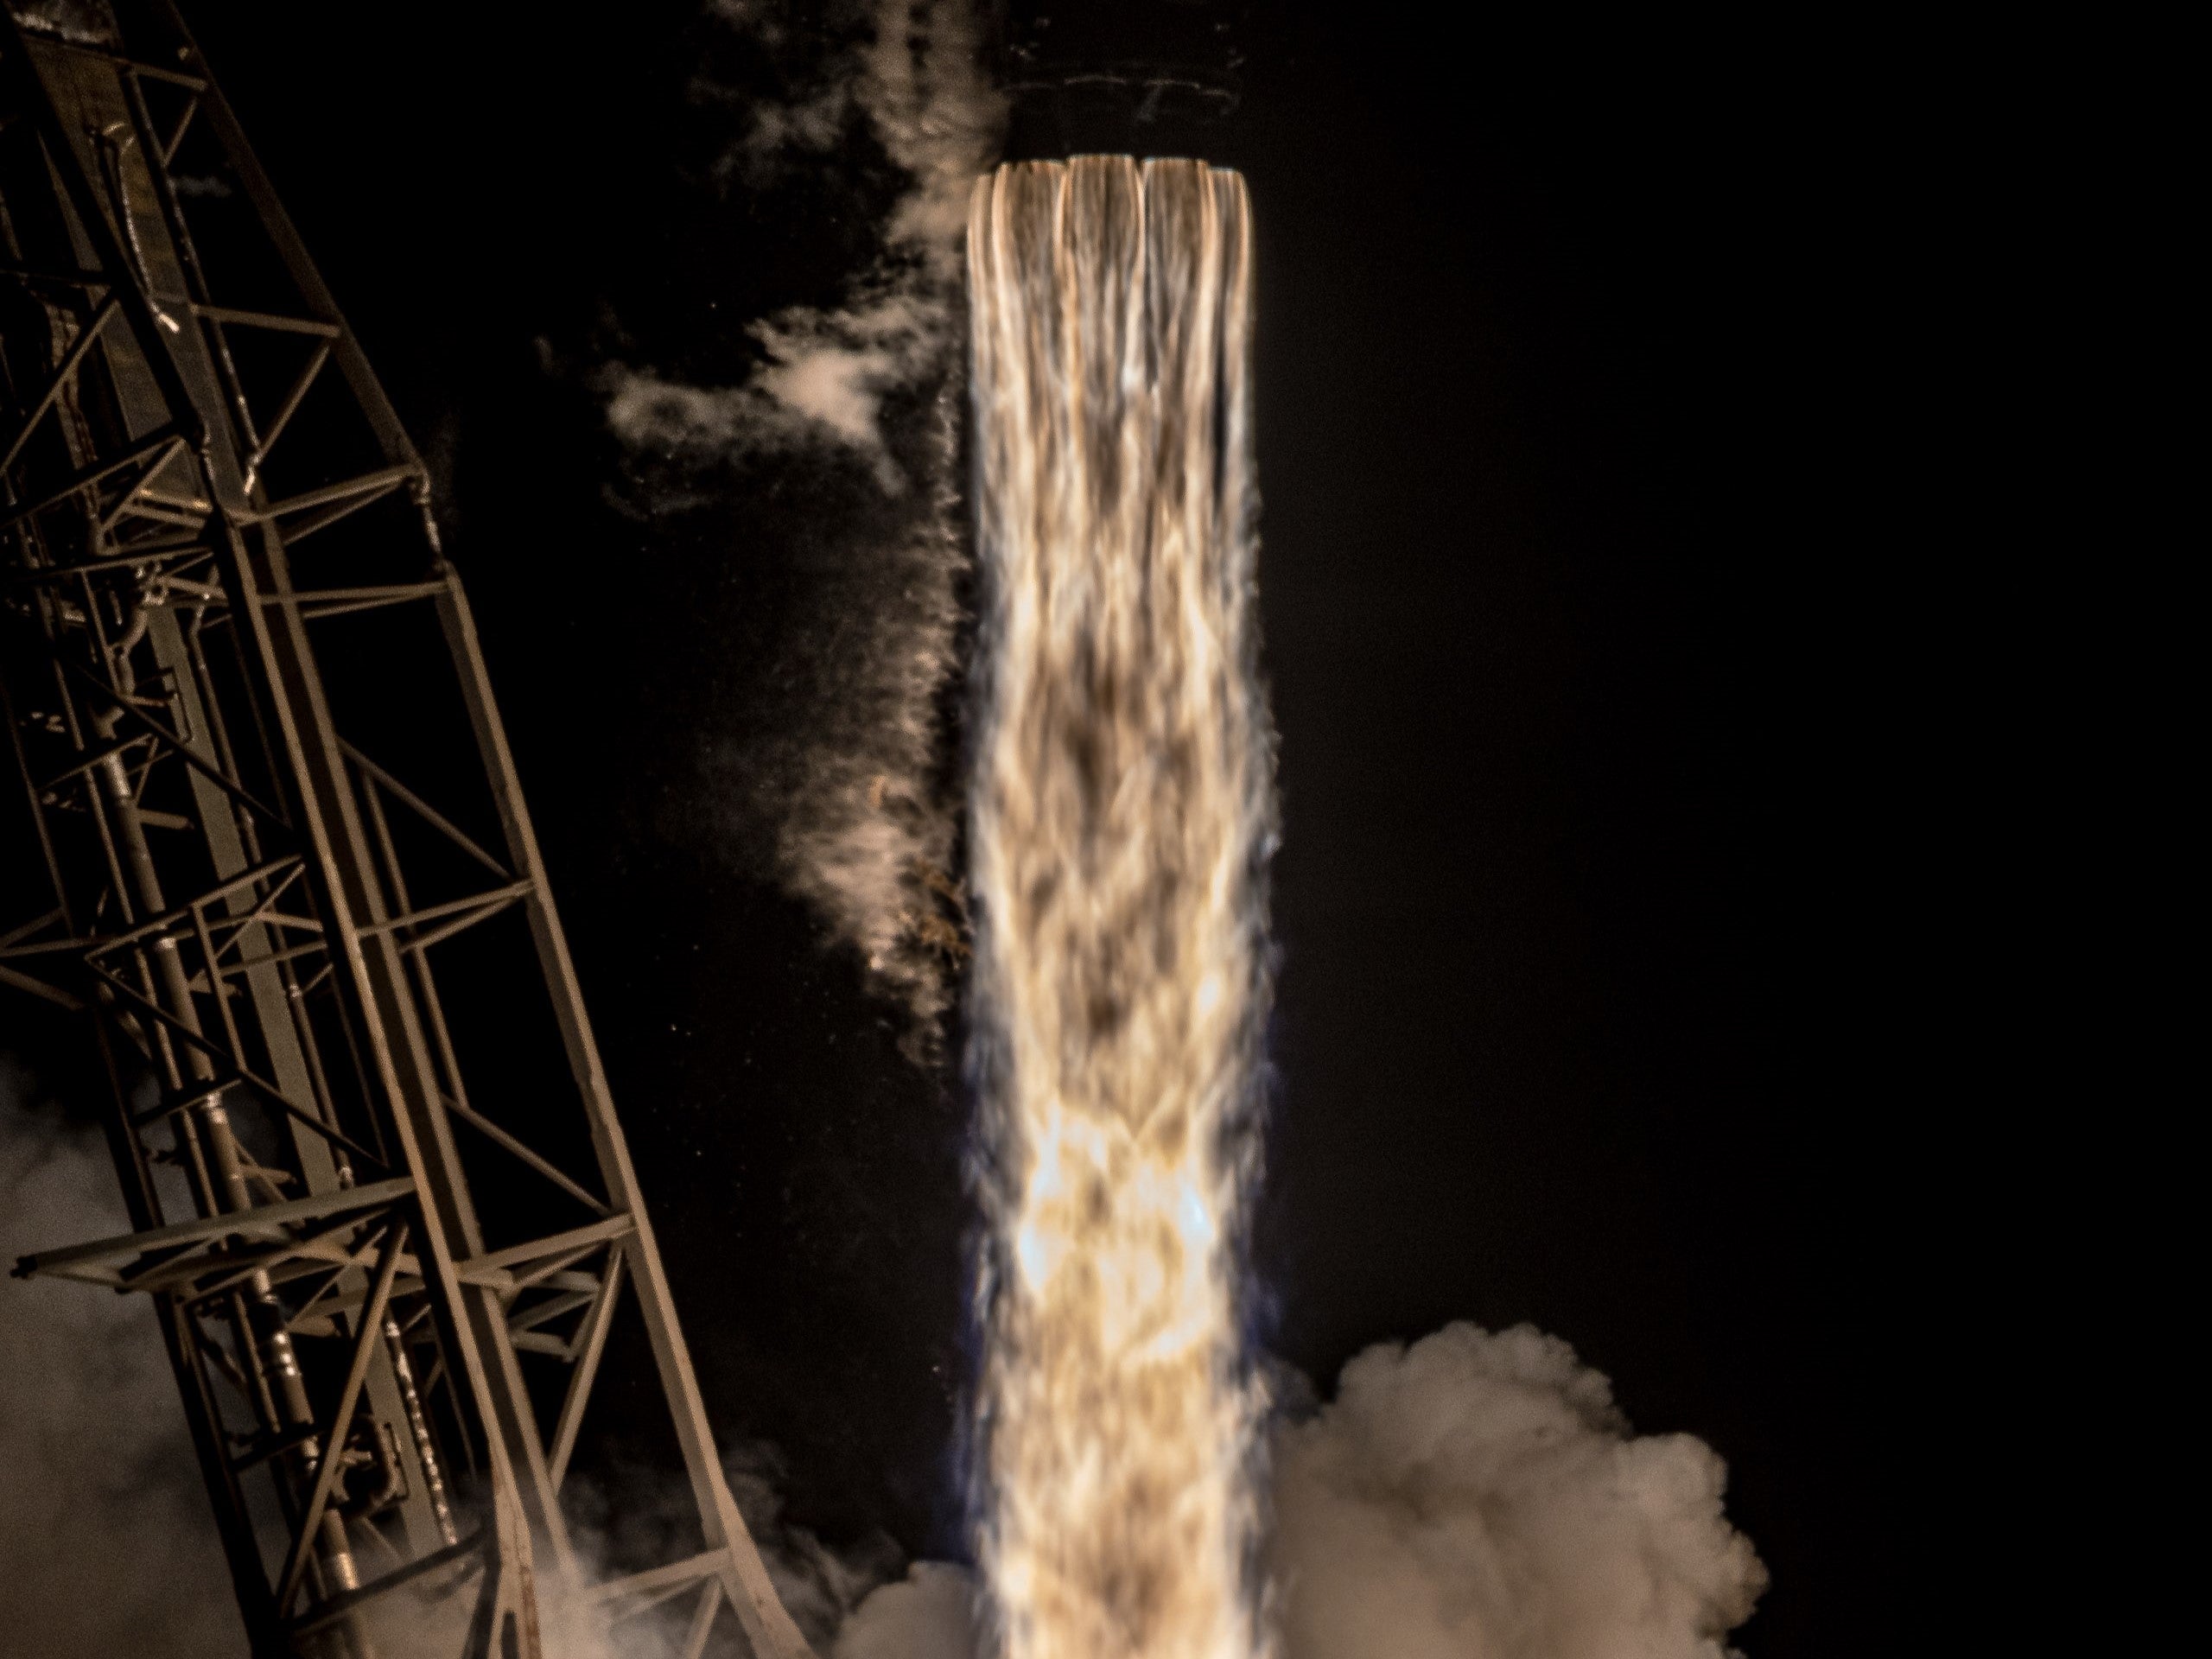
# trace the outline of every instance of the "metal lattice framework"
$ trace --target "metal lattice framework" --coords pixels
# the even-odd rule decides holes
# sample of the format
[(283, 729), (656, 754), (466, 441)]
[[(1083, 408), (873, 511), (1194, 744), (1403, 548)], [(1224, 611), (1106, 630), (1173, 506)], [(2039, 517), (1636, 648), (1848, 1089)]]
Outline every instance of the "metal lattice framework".
[[(26, 1258), (16, 1268), (147, 1294), (158, 1313), (255, 1653), (537, 1655), (556, 1631), (688, 1608), (682, 1651), (698, 1659), (727, 1611), (757, 1656), (805, 1655), (726, 1485), (459, 582), (441, 556), (424, 468), (171, 7), (14, 0), (0, 43), (0, 691), (29, 808), (19, 892), (46, 889), (0, 937), (0, 995), (81, 1013), (96, 1030), (114, 1090), (111, 1137), (134, 1231)], [(598, 1568), (575, 1541), (562, 1498), (596, 1387), (627, 1362), (665, 1397), (693, 1502), (658, 1560)]]

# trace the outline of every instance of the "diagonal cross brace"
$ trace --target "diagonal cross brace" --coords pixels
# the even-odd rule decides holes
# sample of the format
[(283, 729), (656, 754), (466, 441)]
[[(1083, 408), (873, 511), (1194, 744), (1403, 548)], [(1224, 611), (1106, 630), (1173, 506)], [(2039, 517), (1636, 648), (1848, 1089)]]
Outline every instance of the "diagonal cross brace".
[(359, 1321), (353, 1353), (340, 1398), (323, 1434), (315, 1480), (300, 1521), (276, 1596), (279, 1614), (287, 1612), (301, 1583), (343, 1460), (343, 1446), (382, 1333), (382, 1325), (398, 1271), (408, 1225), (404, 1220), (394, 1222), (386, 1238), (371, 1295)]
[(412, 1178), (399, 1178), (284, 1202), (24, 1255), (14, 1265), (13, 1276), (25, 1278), (44, 1274), (113, 1285), (115, 1276), (88, 1276), (150, 1251), (200, 1243), (231, 1236), (282, 1241), (291, 1224), (393, 1203), (415, 1192)]
[(12, 465), (101, 335), (106, 325), (120, 308), (120, 299), (111, 293), (94, 311), (33, 404), (0, 459), (0, 473)]

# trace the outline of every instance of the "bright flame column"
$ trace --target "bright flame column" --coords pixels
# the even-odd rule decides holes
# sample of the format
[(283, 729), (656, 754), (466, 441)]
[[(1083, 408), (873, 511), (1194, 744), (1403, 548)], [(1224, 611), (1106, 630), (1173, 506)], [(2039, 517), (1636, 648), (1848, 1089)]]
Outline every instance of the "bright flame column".
[(1242, 1195), (1255, 1163), (1248, 1107), (1266, 988), (1264, 861), (1274, 839), (1271, 748), (1253, 623), (1255, 501), (1249, 436), (1250, 232), (1243, 180), (1194, 162), (1090, 158), (1005, 167), (977, 184), (969, 226), (982, 559), (986, 593), (983, 709), (971, 790), (971, 864), (978, 910), (976, 1009), (996, 1249), (983, 1288), (989, 1339), (984, 1384), (985, 1568), (1005, 1630), (1005, 1659), (1250, 1659), (1259, 1648), (1245, 1583), (1252, 1525), (1253, 1397), (1241, 1379), (1233, 1275)]

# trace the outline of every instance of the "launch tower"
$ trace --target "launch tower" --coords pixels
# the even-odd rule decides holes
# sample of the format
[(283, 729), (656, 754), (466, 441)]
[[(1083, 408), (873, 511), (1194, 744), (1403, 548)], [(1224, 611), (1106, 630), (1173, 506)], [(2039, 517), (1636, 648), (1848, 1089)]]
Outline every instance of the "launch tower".
[[(23, 913), (0, 917), (0, 996), (84, 1020), (111, 1083), (109, 1134), (133, 1231), (27, 1256), (16, 1268), (147, 1294), (165, 1340), (254, 1654), (534, 1659), (560, 1637), (676, 1605), (682, 1650), (696, 1659), (732, 1617), (760, 1659), (805, 1655), (727, 1487), (457, 575), (442, 556), (425, 470), (172, 6), (159, 0), (7, 0), (0, 16), (0, 704), (25, 793), (4, 845)], [(597, 1392), (664, 1400), (691, 1500), (662, 1560), (604, 1564), (574, 1535), (562, 1496)]]

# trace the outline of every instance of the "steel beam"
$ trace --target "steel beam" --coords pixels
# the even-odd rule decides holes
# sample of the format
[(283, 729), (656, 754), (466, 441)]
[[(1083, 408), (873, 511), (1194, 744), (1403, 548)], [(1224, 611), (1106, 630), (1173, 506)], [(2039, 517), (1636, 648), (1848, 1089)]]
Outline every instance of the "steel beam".
[[(806, 1656), (728, 1491), (458, 576), (442, 558), (425, 468), (168, 0), (83, 5), (67, 30), (0, 1), (0, 696), (43, 870), (22, 923), (0, 932), (0, 996), (25, 992), (88, 1015), (114, 1090), (109, 1130), (133, 1231), (29, 1257), (17, 1268), (145, 1291), (158, 1313), (255, 1653), (372, 1659), (379, 1599), (403, 1586), (466, 1605), (454, 1654), (537, 1659), (542, 1603), (637, 1616), (661, 1594), (703, 1584), (679, 1642), (696, 1659), (726, 1602), (757, 1659)], [(591, 1396), (622, 1351), (609, 1337), (626, 1293), (639, 1309), (707, 1550), (701, 1555), (598, 1584), (572, 1547), (560, 1491), (586, 1446)], [(481, 772), (473, 781), (411, 764), (404, 742), (373, 762), (340, 734), (315, 626), (397, 626), (432, 612)], [(544, 999), (571, 1093), (555, 1100), (463, 1064), (477, 1003), (449, 1007), (435, 966), (461, 931), (494, 940), (502, 992)], [(289, 294), (215, 292), (200, 234), (252, 237)], [(200, 226), (171, 175), (183, 165), (226, 173), (253, 212)], [(346, 665), (357, 698), (414, 671), (398, 651)], [(301, 342), (272, 366), (232, 351), (231, 330)], [(302, 585), (293, 574), (342, 545), (344, 578)], [(265, 1561), (256, 1534), (273, 1511), (285, 1527), (280, 1561)], [(545, 1149), (563, 1114), (591, 1164)]]

